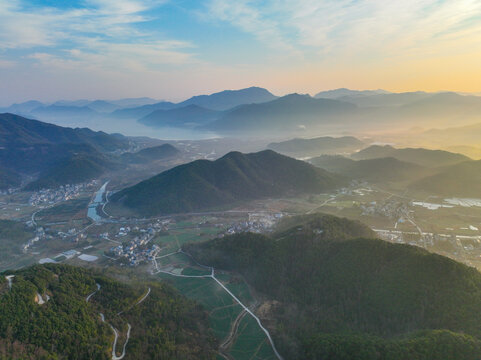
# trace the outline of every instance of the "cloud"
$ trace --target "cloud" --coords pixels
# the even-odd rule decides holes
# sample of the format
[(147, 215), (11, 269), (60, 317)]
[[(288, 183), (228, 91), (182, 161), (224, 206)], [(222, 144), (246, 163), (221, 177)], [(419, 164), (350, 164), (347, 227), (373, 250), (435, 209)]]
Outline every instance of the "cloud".
[(209, 18), (228, 23), (253, 36), (269, 46), (324, 58), (332, 58), (337, 56), (352, 57), (396, 56), (410, 54), (434, 54), (446, 52), (446, 48), (456, 47), (456, 40), (471, 41), (480, 45), (481, 15), (481, 2), (477, 0), (442, 1), (434, 0), (409, 0), (397, 1), (375, 0), (270, 0), (262, 1), (238, 0), (234, 3), (229, 0), (210, 0), (205, 7)]
[[(7, 4), (0, 4), (0, 50), (33, 50), (23, 58), (36, 61), (43, 66), (61, 67), (76, 66), (120, 68), (147, 68), (162, 64), (182, 64), (192, 59), (192, 54), (186, 50), (193, 48), (192, 44), (174, 39), (160, 39), (158, 34), (141, 30), (136, 25), (151, 20), (150, 10), (162, 5), (166, 1), (134, 0), (86, 0), (81, 7), (60, 8), (52, 7), (28, 8), (20, 0), (12, 0)], [(21, 24), (17, 19), (22, 19)], [(21, 58), (16, 57), (17, 62)]]
[(15, 62), (7, 60), (0, 58), (0, 69), (14, 68), (13, 67), (15, 66)]
[(213, 19), (221, 20), (229, 23), (237, 27), (246, 32), (251, 33), (263, 42), (272, 47), (282, 50), (295, 51), (295, 47), (288, 42), (282, 34), (281, 27), (277, 19), (269, 17), (262, 9), (252, 5), (251, 1), (243, 0), (238, 0), (234, 2), (223, 0), (213, 0), (208, 3), (208, 16)]

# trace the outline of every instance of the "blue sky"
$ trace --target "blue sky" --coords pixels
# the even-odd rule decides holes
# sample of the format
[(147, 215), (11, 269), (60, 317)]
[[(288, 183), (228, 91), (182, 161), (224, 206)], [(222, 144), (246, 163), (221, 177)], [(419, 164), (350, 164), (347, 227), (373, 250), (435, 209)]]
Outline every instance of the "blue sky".
[(40, 0), (0, 0), (0, 105), (34, 98), (47, 101), (63, 98), (111, 98), (141, 96), (178, 100), (196, 94), (255, 85), (266, 87), (278, 94), (297, 92), (311, 93), (335, 87), (367, 88), (384, 88), (396, 91), (424, 89), (437, 90), (481, 91), (479, 64), (481, 60), (481, 2), (477, 0), (266, 0), (262, 1), (242, 0), (88, 0), (66, 1)]

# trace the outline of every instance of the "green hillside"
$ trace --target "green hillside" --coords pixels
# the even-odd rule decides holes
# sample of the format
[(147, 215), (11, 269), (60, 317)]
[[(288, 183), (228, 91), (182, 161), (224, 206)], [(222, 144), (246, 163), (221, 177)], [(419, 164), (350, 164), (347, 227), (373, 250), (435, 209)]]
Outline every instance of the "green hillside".
[(244, 154), (237, 152), (232, 152), (215, 161), (201, 160), (178, 166), (115, 194), (111, 198), (112, 202), (121, 203), (143, 215), (149, 216), (160, 214), (190, 212), (222, 206), (233, 206), (237, 202), (276, 196), (286, 196), (304, 193), (316, 193), (335, 188), (343, 184), (342, 179), (321, 169), (316, 168), (309, 164), (267, 150), (258, 153)]
[(128, 163), (147, 163), (151, 161), (172, 157), (180, 153), (178, 149), (172, 145), (168, 144), (163, 144), (158, 146), (146, 148), (134, 153), (125, 153), (121, 155), (121, 160)]
[[(130, 338), (126, 347), (126, 359), (214, 359), (214, 343), (207, 327), (206, 314), (194, 303), (182, 297), (169, 286), (156, 283), (145, 285), (128, 285), (100, 275), (92, 271), (69, 266), (49, 264), (12, 272), (4, 272), (0, 282), (0, 359), (111, 359), (114, 335), (110, 325), (114, 326), (120, 333), (116, 351), (119, 356), (126, 339), (128, 323), (131, 327)], [(4, 275), (15, 275), (10, 289)], [(87, 296), (97, 289), (96, 283), (100, 285), (100, 289), (86, 301)], [(151, 291), (141, 304), (136, 303), (146, 295), (149, 287)], [(45, 303), (35, 301), (38, 293)], [(100, 313), (106, 318), (103, 323)]]
[(365, 180), (375, 182), (413, 180), (421, 177), (429, 173), (427, 169), (415, 164), (399, 160), (393, 157), (369, 159), (370, 160), (360, 160), (356, 161), (351, 159), (340, 156), (323, 155), (310, 160), (310, 163), (331, 172), (336, 173), (354, 179)]
[(119, 138), (100, 131), (96, 132), (86, 128), (71, 128), (58, 126), (52, 124), (26, 118), (12, 114), (5, 113), (0, 115), (0, 146), (5, 147), (16, 147), (29, 146), (37, 144), (61, 144), (65, 143), (82, 144), (87, 144), (95, 148), (99, 151), (111, 151), (128, 148), (129, 144), (127, 138)]
[(411, 184), (409, 189), (416, 190), (421, 190), (429, 193), (446, 196), (467, 197), (481, 198), (481, 161), (468, 161), (458, 164), (438, 169), (436, 174), (422, 179)]
[(0, 190), (6, 189), (19, 186), (21, 183), (21, 177), (14, 171), (0, 167)]
[(86, 128), (68, 128), (38, 121), (7, 113), (8, 114), (0, 114), (0, 167), (22, 174), (33, 175), (40, 172), (44, 172), (56, 166), (62, 161), (79, 154), (83, 154), (91, 156), (97, 156), (117, 150), (125, 150), (131, 145), (126, 137), (119, 135), (110, 135), (103, 132), (96, 132)]
[(18, 255), (22, 254), (22, 245), (26, 243), (30, 239), (34, 237), (33, 232), (27, 228), (23, 222), (7, 220), (0, 220), (0, 267), (4, 266), (4, 263)]
[(25, 190), (36, 190), (48, 188), (55, 188), (67, 184), (76, 184), (92, 180), (100, 176), (106, 171), (115, 167), (114, 164), (101, 157), (82, 155), (77, 155), (59, 162), (58, 164), (46, 171), (40, 174), (38, 179), (28, 184), (25, 188)]
[(392, 244), (381, 240), (364, 238), (373, 236), (368, 229), (356, 223), (330, 216), (317, 215), (306, 218), (290, 219), (290, 228), (284, 228), (270, 236), (245, 233), (183, 247), (202, 264), (240, 273), (254, 289), (265, 296), (270, 306), (262, 316), (274, 334), (278, 346), (286, 359), (478, 359), (481, 348), (481, 274), (473, 268), (413, 246)]

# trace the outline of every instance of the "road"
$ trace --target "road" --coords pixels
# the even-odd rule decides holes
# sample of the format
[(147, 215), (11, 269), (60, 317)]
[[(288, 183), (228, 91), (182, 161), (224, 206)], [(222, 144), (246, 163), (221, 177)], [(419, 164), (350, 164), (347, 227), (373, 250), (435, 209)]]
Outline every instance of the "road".
[(140, 304), (150, 295), (151, 289), (149, 286), (147, 293), (133, 306), (136, 306)]
[[(130, 338), (131, 325), (127, 322), (128, 328), (126, 336), (126, 340), (123, 346), (122, 354), (119, 356), (116, 355), (116, 349), (119, 335), (118, 330), (111, 325), (107, 323), (113, 331), (114, 335), (114, 341), (112, 345), (112, 360), (120, 360), (124, 358), (126, 353), (126, 347)], [(86, 297), (86, 302), (89, 302), (92, 296), (96, 294), (101, 288), (100, 284), (96, 283), (97, 289)], [(149, 295), (152, 289), (149, 287), (147, 293), (135, 304), (132, 307), (136, 306), (143, 302)], [(102, 322), (106, 323), (105, 321), (105, 317), (103, 313), (99, 313)]]
[(131, 326), (132, 325), (128, 324), (127, 336), (126, 340), (124, 344), (122, 353), (120, 356), (116, 356), (116, 351), (115, 351), (118, 338), (118, 333), (116, 329), (111, 325), (110, 326), (113, 331), (115, 336), (113, 345), (112, 350), (112, 360), (120, 360), (124, 358), (126, 353), (126, 347), (130, 337)]
[(223, 343), (219, 346), (219, 352), (221, 356), (229, 360), (234, 360), (231, 355), (226, 352), (231, 348), (229, 347), (231, 347), (236, 335), (241, 321), (247, 314), (246, 310), (242, 310), (238, 315), (235, 320), (231, 327), (230, 331), (228, 335), (225, 339)]
[(335, 199), (335, 195), (331, 195), (331, 197), (326, 200), (320, 205), (306, 212), (306, 214), (310, 214), (321, 208), (327, 204)]
[(94, 295), (99, 291), (101, 287), (100, 284), (96, 283), (97, 289), (86, 297), (86, 302), (89, 302), (90, 298)]
[(153, 274), (160, 273), (164, 273), (172, 276), (188, 278), (211, 278), (235, 300), (243, 309), (247, 313), (254, 318), (261, 329), (265, 334), (276, 356), (279, 360), (283, 360), (283, 358), (278, 352), (276, 348), (273, 340), (269, 332), (262, 324), (259, 318), (245, 305), (226, 287), (215, 276), (215, 268), (199, 264), (191, 255), (179, 249), (177, 252), (170, 254), (171, 255), (180, 252), (190, 257), (194, 262), (200, 266), (211, 270), (211, 274), (207, 275), (187, 275), (177, 274), (165, 271), (158, 269), (157, 263), (155, 262), (157, 272), (152, 272)]

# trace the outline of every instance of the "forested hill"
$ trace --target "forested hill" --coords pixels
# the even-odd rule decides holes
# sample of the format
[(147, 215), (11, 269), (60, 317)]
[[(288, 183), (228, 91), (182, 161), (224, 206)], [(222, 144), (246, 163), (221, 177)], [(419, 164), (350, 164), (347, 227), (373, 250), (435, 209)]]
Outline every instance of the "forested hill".
[(105, 157), (100, 154), (96, 155), (76, 155), (58, 162), (56, 165), (40, 174), (38, 179), (28, 184), (24, 189), (28, 191), (35, 191), (41, 189), (56, 188), (65, 184), (76, 184), (92, 180), (101, 176), (104, 172), (118, 168), (118, 165), (110, 161)]
[(170, 144), (167, 143), (157, 146), (145, 148), (137, 152), (133, 153), (128, 152), (124, 153), (120, 156), (121, 161), (129, 163), (147, 163), (156, 160), (163, 159), (175, 156), (181, 152), (177, 148)]
[(280, 153), (295, 156), (318, 156), (322, 154), (335, 154), (343, 152), (352, 152), (363, 147), (365, 143), (354, 137), (350, 136), (336, 137), (338, 138), (326, 136), (327, 137), (322, 137), (306, 139), (298, 138), (292, 139), (285, 141), (271, 143), (267, 145), (268, 148)]
[(285, 359), (478, 359), (481, 352), (481, 274), (473, 269), (449, 259), (412, 246), (393, 244), (376, 239), (359, 238), (370, 234), (364, 227), (345, 219), (318, 215), (307, 219), (301, 217), (293, 220), (271, 236), (247, 233), (212, 240), (205, 243), (187, 245), (183, 248), (203, 264), (241, 273), (250, 285), (270, 299), (260, 314), (273, 332), (279, 348)]
[(395, 158), (401, 161), (415, 164), (426, 167), (434, 167), (447, 166), (471, 160), (471, 159), (461, 154), (440, 150), (434, 150), (422, 148), (403, 148), (399, 149), (388, 145), (383, 146), (379, 145), (373, 145), (351, 155), (352, 158), (356, 160), (365, 160), (379, 158), (384, 158), (388, 157)]
[(13, 114), (4, 113), (0, 115), (0, 146), (19, 148), (31, 146), (48, 144), (52, 145), (65, 144), (87, 144), (99, 151), (113, 151), (119, 149), (126, 149), (130, 146), (127, 138), (110, 135), (100, 131), (96, 132), (86, 128), (74, 128), (63, 127), (35, 120), (29, 119)]
[(477, 198), (481, 197), (481, 160), (475, 161), (468, 161), (449, 166), (438, 168), (436, 174), (424, 178), (417, 181), (410, 185), (410, 190), (420, 190), (444, 196), (472, 197)]
[[(0, 279), (0, 359), (111, 359), (114, 334), (110, 325), (118, 329), (119, 335), (116, 351), (119, 357), (126, 339), (128, 324), (131, 325), (130, 339), (127, 344), (125, 359), (215, 359), (215, 342), (209, 332), (206, 314), (193, 302), (182, 297), (168, 285), (156, 283), (144, 285), (127, 285), (84, 269), (69, 266), (48, 264), (35, 266), (24, 270), (4, 272)], [(15, 275), (10, 288), (5, 275)], [(88, 294), (94, 294), (86, 301)], [(97, 292), (96, 283), (101, 287)], [(137, 304), (144, 297), (144, 301)]]
[(256, 153), (244, 154), (237, 152), (232, 152), (215, 161), (199, 160), (173, 168), (134, 186), (123, 190), (113, 195), (110, 201), (120, 203), (143, 215), (148, 216), (160, 214), (189, 212), (223, 206), (232, 206), (241, 201), (257, 199), (273, 196), (287, 196), (296, 194), (321, 192), (344, 185), (344, 179), (340, 177), (306, 163), (281, 155), (270, 150)]
[(323, 155), (309, 160), (310, 163), (331, 172), (345, 176), (349, 178), (368, 181), (376, 183), (390, 181), (416, 180), (431, 173), (427, 168), (411, 163), (399, 160), (393, 157), (379, 158), (364, 160), (354, 160), (338, 155)]

